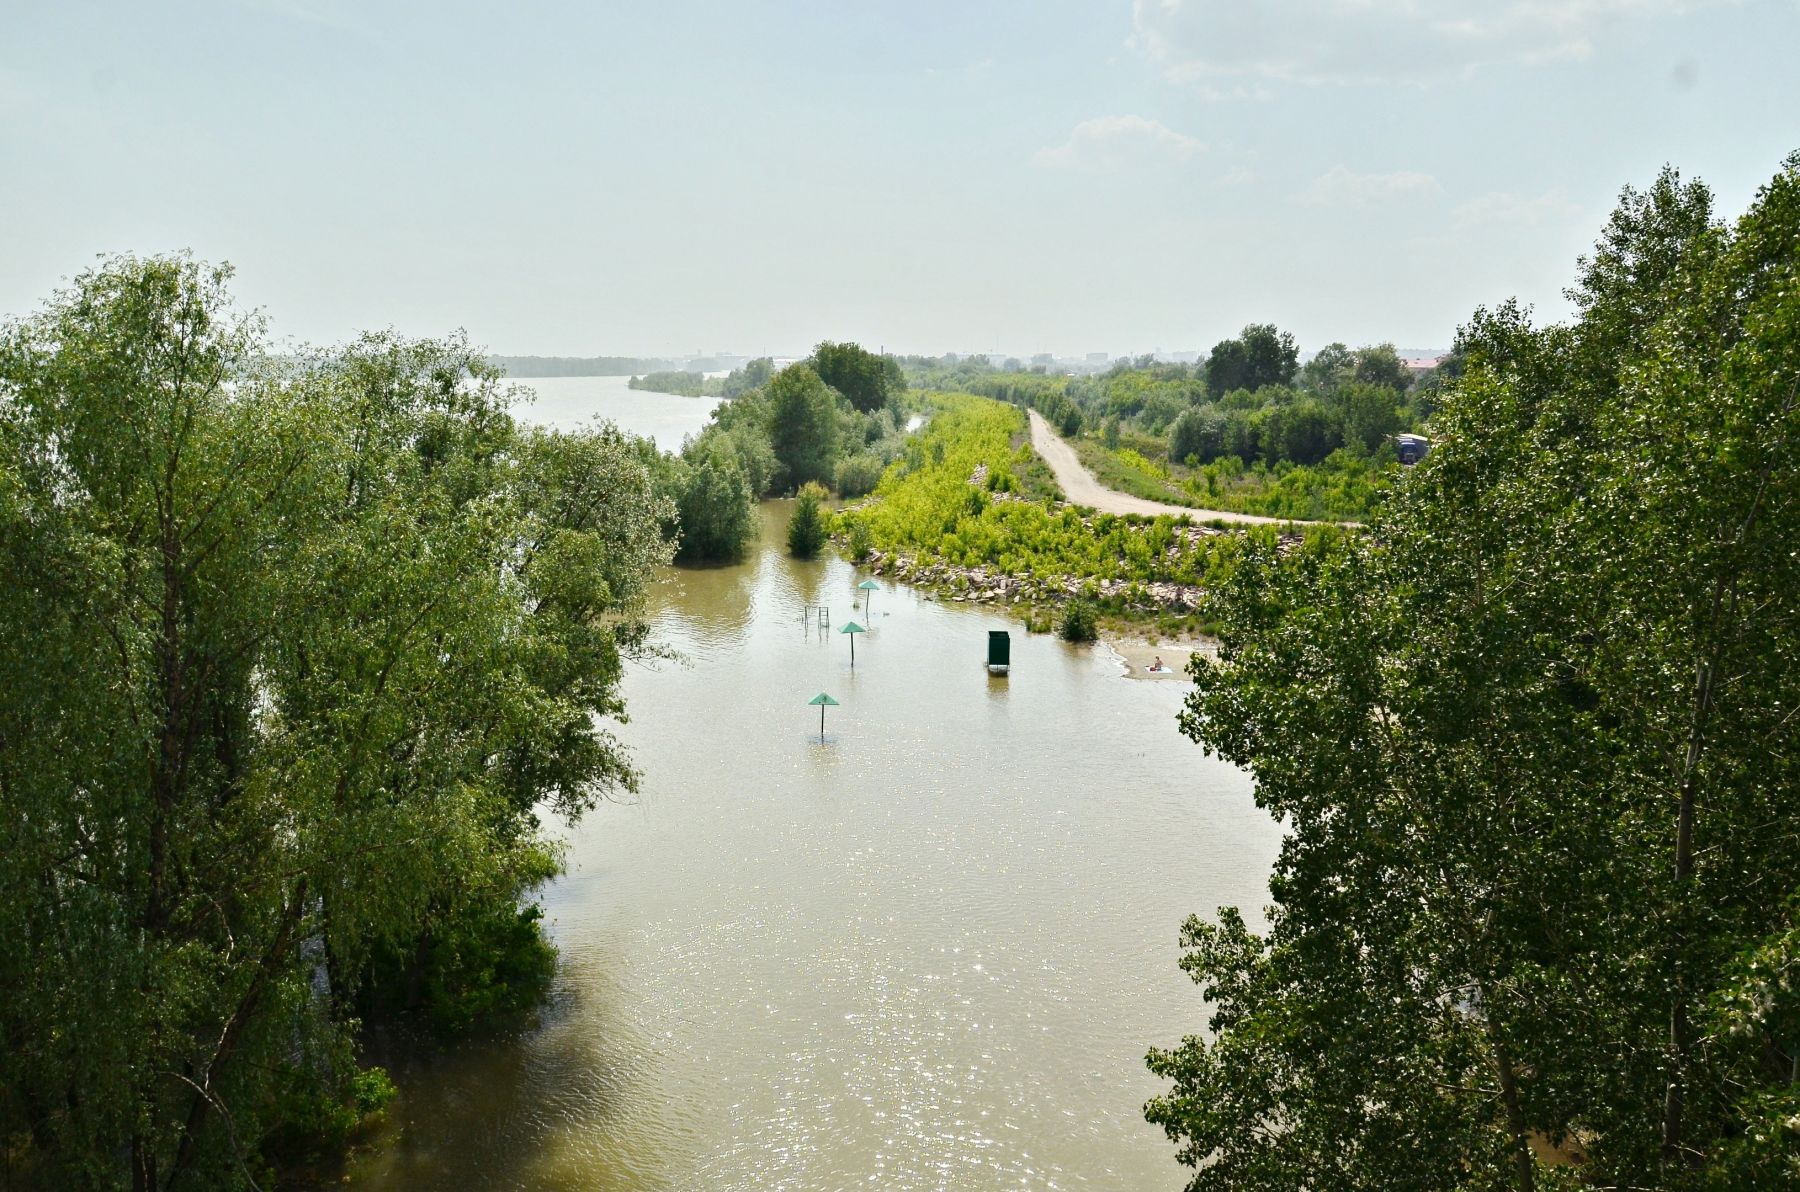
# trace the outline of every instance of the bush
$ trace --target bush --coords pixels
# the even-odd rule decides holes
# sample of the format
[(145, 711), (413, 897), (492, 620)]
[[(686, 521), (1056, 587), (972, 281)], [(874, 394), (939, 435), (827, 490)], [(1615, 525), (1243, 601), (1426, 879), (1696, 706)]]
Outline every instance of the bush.
[(870, 554), (873, 548), (873, 535), (866, 521), (860, 518), (848, 519), (845, 534), (845, 550), (848, 558), (853, 562), (859, 562)]
[(1202, 465), (1214, 459), (1226, 451), (1227, 433), (1227, 419), (1215, 409), (1209, 407), (1190, 409), (1177, 418), (1170, 429), (1168, 454), (1170, 461), (1183, 464), (1191, 458), (1197, 458)]
[(1065, 606), (1058, 629), (1060, 637), (1065, 641), (1083, 643), (1097, 641), (1097, 611), (1092, 601), (1085, 598), (1075, 598)]
[(818, 555), (827, 538), (827, 530), (821, 506), (822, 499), (827, 495), (820, 486), (810, 483), (801, 488), (796, 506), (788, 527), (788, 543), (791, 554), (796, 558), (811, 559)]
[(865, 452), (840, 459), (835, 470), (835, 483), (839, 495), (845, 498), (857, 498), (873, 491), (881, 477), (883, 466), (880, 460)]

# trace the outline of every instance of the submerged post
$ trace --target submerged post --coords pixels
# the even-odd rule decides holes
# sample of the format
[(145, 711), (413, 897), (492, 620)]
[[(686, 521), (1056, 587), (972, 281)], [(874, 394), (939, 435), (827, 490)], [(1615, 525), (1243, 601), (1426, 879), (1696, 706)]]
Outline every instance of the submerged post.
[(870, 611), (870, 603), (873, 591), (878, 589), (879, 584), (872, 579), (867, 579), (858, 584), (858, 588), (864, 592), (864, 614), (873, 617)]

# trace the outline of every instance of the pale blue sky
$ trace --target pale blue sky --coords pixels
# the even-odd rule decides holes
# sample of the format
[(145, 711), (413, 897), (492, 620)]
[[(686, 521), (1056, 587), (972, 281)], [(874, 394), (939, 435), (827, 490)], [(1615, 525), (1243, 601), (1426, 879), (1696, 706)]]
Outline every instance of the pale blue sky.
[(460, 327), (498, 352), (575, 354), (801, 350), (820, 338), (849, 338), (904, 351), (1137, 351), (1203, 348), (1253, 319), (1293, 329), (1306, 350), (1332, 340), (1442, 346), (1475, 305), (1518, 295), (1548, 316), (1624, 183), (1645, 184), (1665, 161), (1708, 181), (1733, 214), (1800, 144), (1800, 0), (1154, 0), (488, 3), (325, 0), (180, 0), (154, 4), (0, 1), (0, 314), (25, 312), (100, 252), (182, 249), (236, 264), (241, 298), (266, 309), (278, 334), (324, 342), (383, 325), (422, 335)]

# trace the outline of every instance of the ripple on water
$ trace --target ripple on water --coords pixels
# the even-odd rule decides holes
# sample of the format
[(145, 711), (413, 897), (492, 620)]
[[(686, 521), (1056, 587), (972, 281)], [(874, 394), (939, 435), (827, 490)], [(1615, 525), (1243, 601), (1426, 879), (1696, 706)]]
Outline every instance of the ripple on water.
[[(1166, 1141), (1139, 1113), (1157, 1085), (1141, 1065), (1145, 1050), (1203, 1027), (1205, 1007), (1174, 962), (1181, 919), (1224, 902), (1259, 908), (1280, 830), (1251, 803), (1248, 779), (1184, 741), (1174, 729), (1181, 685), (1127, 683), (1098, 655), (1014, 630), (1014, 676), (996, 683), (980, 667), (987, 630), (1007, 623), (987, 612), (942, 605), (885, 582), (851, 672), (844, 638), (801, 626), (801, 605), (830, 602), (841, 625), (860, 578), (837, 560), (800, 565), (770, 547), (740, 567), (673, 573), (652, 604), (659, 637), (687, 656), (687, 665), (633, 670), (626, 683), (633, 721), (619, 730), (645, 774), (639, 797), (602, 807), (571, 832), (570, 872), (545, 894), (563, 960), (556, 1001), (526, 1038), (403, 1074), (403, 1147), (357, 1172), (363, 1188), (419, 1187), (452, 1170), (460, 1187), (578, 1189), (931, 1187), (1172, 1188), (1183, 1183)], [(821, 689), (839, 698), (822, 748), (808, 699)], [(778, 543), (783, 510), (766, 510), (764, 543)]]

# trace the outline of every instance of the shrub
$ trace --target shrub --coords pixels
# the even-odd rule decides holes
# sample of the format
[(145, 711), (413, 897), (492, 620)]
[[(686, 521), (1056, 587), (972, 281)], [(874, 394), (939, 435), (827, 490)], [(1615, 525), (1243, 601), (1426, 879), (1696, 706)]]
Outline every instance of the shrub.
[(865, 452), (840, 459), (835, 470), (835, 484), (839, 495), (845, 498), (860, 497), (874, 490), (881, 477), (883, 465), (879, 459)]
[(1061, 639), (1071, 642), (1092, 642), (1097, 640), (1097, 611), (1092, 601), (1083, 596), (1072, 600), (1065, 606), (1058, 629)]
[(788, 541), (790, 552), (795, 558), (812, 559), (818, 555), (827, 538), (827, 529), (821, 503), (826, 494), (818, 484), (808, 483), (801, 488), (796, 506), (788, 527)]
[(866, 521), (860, 518), (851, 518), (847, 520), (845, 535), (845, 550), (848, 558), (854, 562), (860, 561), (868, 556), (873, 548), (873, 535)]

